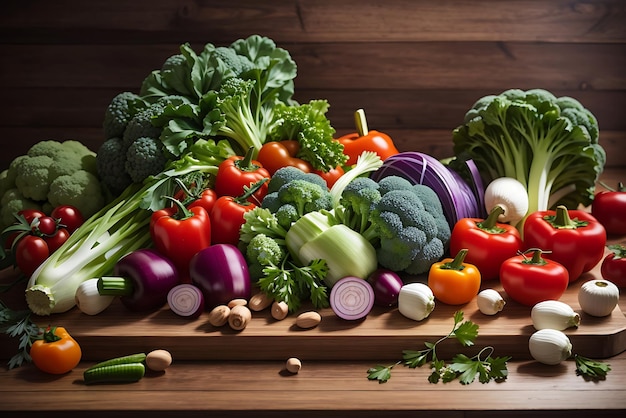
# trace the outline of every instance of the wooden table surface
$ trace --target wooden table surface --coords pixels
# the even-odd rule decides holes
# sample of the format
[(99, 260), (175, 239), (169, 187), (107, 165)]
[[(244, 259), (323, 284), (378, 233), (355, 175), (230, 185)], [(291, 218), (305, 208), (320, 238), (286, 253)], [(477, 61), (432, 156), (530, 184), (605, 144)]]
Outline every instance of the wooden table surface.
[[(593, 412), (603, 417), (621, 417), (626, 409), (626, 361), (624, 319), (626, 308), (626, 292), (621, 293), (619, 305), (607, 321), (615, 325), (617, 334), (606, 336), (606, 324), (597, 337), (584, 326), (570, 333), (572, 338), (586, 337), (580, 341), (594, 340), (595, 345), (611, 342), (617, 353), (603, 360), (611, 364), (611, 369), (605, 381), (593, 382), (576, 375), (573, 359), (556, 366), (545, 366), (521, 355), (508, 363), (509, 379), (500, 383), (462, 385), (457, 382), (428, 384), (429, 367), (414, 369), (399, 366), (393, 369), (391, 380), (383, 384), (367, 380), (367, 369), (377, 364), (388, 364), (388, 353), (360, 356), (357, 351), (372, 353), (371, 338), (359, 339), (358, 331), (346, 330), (355, 337), (348, 351), (303, 358), (303, 367), (297, 375), (288, 374), (284, 368), (285, 357), (268, 355), (268, 347), (259, 347), (263, 360), (249, 359), (238, 361), (225, 353), (207, 353), (200, 359), (174, 357), (174, 364), (164, 373), (148, 373), (139, 383), (85, 386), (81, 373), (98, 359), (87, 356), (71, 373), (60, 376), (45, 375), (29, 364), (12, 370), (0, 369), (0, 415), (25, 417), (89, 411), (89, 416), (160, 416), (276, 417), (425, 416), (436, 412), (436, 417), (520, 417), (524, 416), (583, 417)], [(126, 336), (127, 328), (119, 324), (110, 331), (122, 333), (118, 338), (102, 339), (98, 318), (77, 317), (74, 310), (63, 317), (75, 325), (87, 344), (84, 351), (95, 350), (98, 343), (102, 343), (100, 354), (107, 355), (115, 351), (116, 345), (133, 338), (140, 339), (146, 327), (140, 327), (135, 336)], [(603, 180), (609, 184), (626, 178), (625, 170), (610, 170), (603, 175)], [(305, 353), (316, 352), (316, 338), (311, 338)], [(278, 329), (274, 343), (278, 351), (283, 343)], [(487, 340), (498, 337), (498, 331), (491, 332), (486, 324)], [(251, 338), (246, 352), (255, 349), (255, 339)], [(165, 321), (164, 334), (170, 333), (171, 322)], [(158, 333), (153, 330), (144, 337), (154, 340)], [(221, 344), (219, 350), (228, 351), (227, 344)], [(414, 346), (402, 347), (419, 349), (419, 339)], [(173, 336), (165, 336), (163, 341), (171, 341)], [(368, 318), (364, 323), (382, 320)], [(612, 241), (624, 242), (623, 236)], [(122, 344), (116, 348), (132, 349)], [(510, 355), (500, 350), (496, 355)], [(251, 335), (259, 331), (252, 328)], [(531, 332), (523, 328), (522, 334)]]

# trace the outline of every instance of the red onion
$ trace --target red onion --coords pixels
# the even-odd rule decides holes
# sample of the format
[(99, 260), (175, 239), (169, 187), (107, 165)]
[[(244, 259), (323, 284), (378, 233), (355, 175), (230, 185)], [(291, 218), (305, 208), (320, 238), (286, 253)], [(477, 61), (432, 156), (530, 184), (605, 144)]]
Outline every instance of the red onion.
[[(394, 175), (405, 178), (414, 184), (422, 184), (428, 186), (436, 192), (442, 204), (447, 221), (452, 229), (459, 219), (469, 217), (480, 217), (484, 215), (484, 211), (481, 197), (484, 192), (479, 174), (473, 162), (466, 162), (470, 175), (475, 183), (471, 186), (456, 172), (432, 156), (418, 152), (402, 152), (386, 159), (378, 170), (372, 173), (371, 178), (376, 181), (388, 176)], [(476, 194), (472, 188), (476, 189)]]
[(403, 285), (402, 279), (400, 277), (396, 272), (386, 269), (378, 269), (368, 277), (367, 281), (370, 283), (373, 289), (375, 297), (374, 303), (379, 306), (388, 307), (395, 306), (398, 302), (398, 298), (400, 290)]
[(331, 290), (330, 297), (330, 305), (334, 313), (339, 317), (346, 320), (356, 320), (364, 318), (371, 310), (373, 306), (375, 298), (373, 288), (366, 280), (352, 276), (348, 276), (337, 281)]
[(180, 284), (170, 290), (167, 296), (167, 302), (173, 312), (180, 316), (196, 318), (204, 311), (204, 297), (202, 291), (196, 286), (192, 284)]

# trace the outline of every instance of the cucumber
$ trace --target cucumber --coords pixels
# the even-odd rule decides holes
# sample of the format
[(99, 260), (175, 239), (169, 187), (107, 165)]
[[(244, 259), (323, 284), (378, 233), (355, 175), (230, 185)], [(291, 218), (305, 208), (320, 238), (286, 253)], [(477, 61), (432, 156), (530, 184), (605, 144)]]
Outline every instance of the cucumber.
[(135, 354), (119, 357), (107, 360), (96, 364), (88, 368), (86, 371), (89, 371), (93, 369), (102, 367), (107, 366), (123, 364), (136, 363), (142, 363), (146, 360), (146, 355), (144, 352)]
[(122, 364), (116, 364), (87, 369), (83, 374), (85, 384), (110, 383), (129, 383), (139, 381), (145, 375), (145, 367), (143, 363), (126, 363)]

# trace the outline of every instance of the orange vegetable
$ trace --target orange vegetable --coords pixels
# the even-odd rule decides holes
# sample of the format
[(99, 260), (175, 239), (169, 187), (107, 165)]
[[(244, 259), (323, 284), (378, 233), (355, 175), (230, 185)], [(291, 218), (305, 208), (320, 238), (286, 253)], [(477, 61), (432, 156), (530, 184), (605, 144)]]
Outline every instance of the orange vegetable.
[(349, 158), (346, 164), (351, 165), (355, 164), (359, 155), (366, 151), (371, 151), (376, 152), (383, 161), (391, 156), (399, 153), (392, 139), (387, 134), (373, 130), (368, 130), (367, 123), (364, 112), (361, 108), (355, 112), (355, 121), (357, 128), (357, 132), (345, 135), (337, 139), (344, 147), (344, 152)]
[(30, 349), (30, 355), (36, 367), (44, 372), (52, 374), (63, 374), (69, 372), (79, 364), (82, 354), (80, 346), (63, 327), (49, 327), (44, 331), (42, 339), (34, 341)]
[(448, 258), (432, 265), (428, 275), (428, 284), (437, 300), (450, 305), (458, 305), (466, 303), (472, 300), (478, 293), (480, 289), (481, 277), (479, 270), (474, 265), (463, 262), (468, 250), (462, 248), (456, 255), (454, 259)]

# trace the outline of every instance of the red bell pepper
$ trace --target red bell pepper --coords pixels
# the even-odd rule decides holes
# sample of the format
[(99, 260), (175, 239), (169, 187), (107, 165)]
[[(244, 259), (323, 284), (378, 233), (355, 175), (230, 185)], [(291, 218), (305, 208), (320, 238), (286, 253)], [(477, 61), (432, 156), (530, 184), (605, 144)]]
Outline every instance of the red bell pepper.
[(465, 248), (469, 250), (465, 260), (477, 267), (480, 272), (483, 281), (498, 279), (501, 265), (505, 260), (516, 255), (524, 246), (519, 232), (515, 227), (505, 223), (497, 222), (498, 216), (505, 211), (499, 206), (495, 206), (486, 219), (472, 218), (461, 218), (455, 225), (450, 236), (450, 254), (457, 254), (460, 250)]
[(246, 187), (245, 192), (239, 196), (235, 197), (231, 196), (222, 196), (218, 198), (210, 214), (212, 226), (212, 237), (211, 239), (214, 244), (231, 244), (237, 246), (239, 241), (240, 229), (244, 222), (244, 214), (258, 206), (248, 200), (255, 191), (266, 183), (268, 179), (261, 179), (250, 187)]
[(620, 181), (616, 190), (603, 185), (607, 190), (596, 193), (592, 205), (591, 213), (605, 228), (608, 234), (613, 235), (626, 235), (626, 188)]
[[(228, 196), (235, 197), (244, 194), (244, 187), (249, 187), (253, 184), (262, 179), (270, 179), (270, 173), (262, 165), (259, 161), (251, 159), (255, 150), (251, 147), (244, 157), (240, 156), (233, 156), (228, 158), (219, 165), (215, 183), (214, 189), (218, 196)], [(257, 191), (247, 198), (252, 203), (259, 204), (267, 193), (268, 186), (265, 182)]]
[(357, 132), (345, 135), (337, 139), (344, 147), (344, 152), (349, 158), (346, 164), (351, 165), (356, 164), (358, 157), (365, 151), (369, 151), (376, 152), (383, 161), (391, 156), (399, 153), (392, 139), (387, 134), (373, 130), (368, 130), (364, 110), (360, 109), (355, 112), (355, 120)]
[(606, 232), (603, 226), (590, 214), (581, 210), (568, 210), (565, 206), (561, 205), (554, 211), (538, 211), (530, 214), (524, 223), (523, 230), (524, 242), (527, 248), (540, 248), (551, 251), (545, 257), (560, 263), (568, 269), (570, 282), (575, 281), (584, 273), (589, 271), (601, 261), (604, 255), (604, 248), (606, 244)]
[(611, 252), (603, 259), (601, 266), (601, 274), (604, 279), (609, 281), (621, 288), (626, 288), (626, 246), (621, 244), (616, 244), (614, 245), (609, 245), (608, 248)]
[[(533, 306), (537, 303), (547, 300), (557, 300), (563, 295), (569, 284), (569, 275), (567, 269), (562, 265), (552, 260), (546, 259), (541, 255), (547, 253), (533, 247), (522, 254), (509, 258), (500, 267), (500, 281), (506, 294), (517, 302), (529, 306)], [(525, 254), (532, 251), (533, 255), (530, 259)]]
[(190, 284), (189, 271), (189, 263), (192, 257), (199, 251), (211, 245), (211, 221), (208, 213), (204, 208), (199, 206), (188, 209), (179, 200), (173, 199), (175, 206), (156, 211), (152, 215), (150, 229), (152, 239), (156, 249), (163, 255), (171, 260), (178, 270), (181, 282)]

